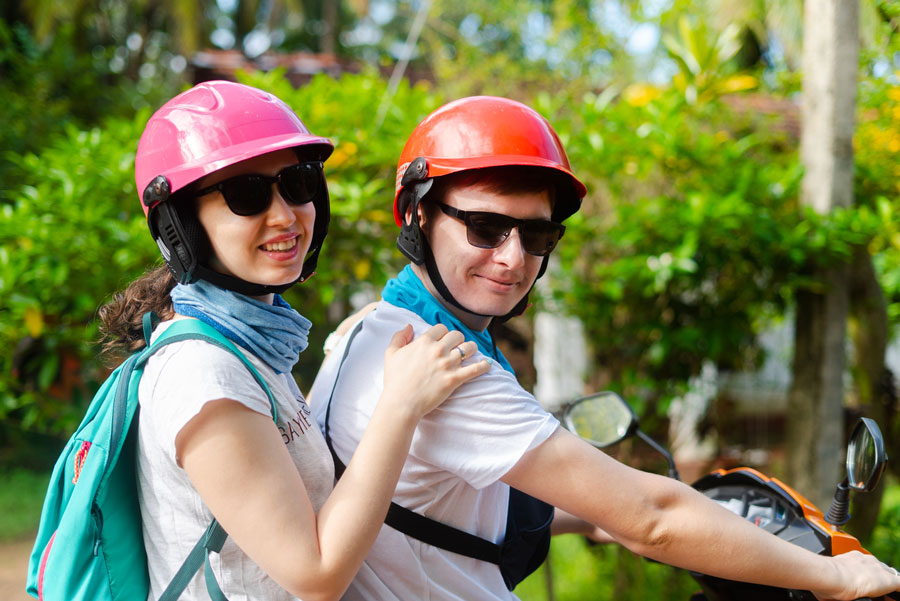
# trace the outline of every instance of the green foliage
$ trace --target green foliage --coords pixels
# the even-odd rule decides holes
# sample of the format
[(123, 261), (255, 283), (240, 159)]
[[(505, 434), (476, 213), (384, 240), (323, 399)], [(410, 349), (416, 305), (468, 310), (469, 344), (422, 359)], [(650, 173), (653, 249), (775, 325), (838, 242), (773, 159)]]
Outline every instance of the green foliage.
[(111, 72), (108, 63), (114, 50), (97, 47), (93, 54), (72, 52), (79, 33), (73, 26), (63, 26), (45, 43), (39, 43), (23, 24), (9, 24), (0, 19), (0, 104), (4, 108), (0, 136), (0, 201), (9, 201), (9, 195), (25, 175), (19, 168), (19, 156), (29, 153), (37, 152), (62, 133), (67, 124), (87, 129), (102, 119), (115, 115), (130, 117), (134, 112), (133, 106), (144, 105), (173, 89), (161, 81), (144, 95), (126, 78)]
[(97, 338), (95, 311), (101, 302), (157, 259), (158, 251), (149, 236), (134, 192), (133, 175), (134, 148), (148, 113), (142, 113), (131, 120), (111, 119), (101, 128), (83, 131), (67, 125), (65, 134), (38, 153), (16, 158), (25, 183), (11, 192), (11, 203), (0, 205), (0, 368), (8, 376), (0, 379), (0, 417), (13, 413), (26, 428), (64, 432), (75, 426), (87, 395), (93, 392), (101, 375), (92, 342)]
[[(638, 557), (618, 545), (589, 545), (583, 537), (575, 535), (553, 536), (548, 561), (516, 588), (514, 593), (523, 601), (593, 601), (654, 599), (661, 601), (683, 601), (699, 588), (686, 572)], [(553, 592), (552, 598), (547, 595), (548, 581)]]
[[(531, 103), (554, 123), (569, 152), (575, 170), (591, 188), (583, 211), (572, 218), (560, 249), (562, 270), (552, 283), (566, 306), (583, 320), (594, 347), (594, 363), (603, 367), (591, 384), (617, 388), (636, 403), (650, 402), (650, 411), (680, 390), (708, 359), (727, 369), (751, 366), (761, 361), (755, 334), (764, 316), (781, 311), (797, 289), (821, 286), (808, 275), (814, 264), (846, 259), (855, 244), (881, 244), (885, 249), (900, 239), (887, 184), (876, 188), (879, 198), (825, 217), (799, 211), (797, 199), (800, 176), (795, 141), (778, 116), (734, 108), (721, 97), (690, 104), (680, 88), (635, 87), (579, 96), (541, 94)], [(0, 214), (0, 301), (4, 317), (0, 322), (0, 366), (14, 377), (0, 381), (0, 414), (14, 413), (30, 428), (66, 430), (101, 372), (94, 356), (94, 312), (99, 303), (158, 258), (135, 201), (132, 181), (133, 151), (147, 112), (130, 121), (113, 118), (90, 132), (72, 128), (42, 152), (16, 160), (26, 182)], [(331, 137), (337, 149), (325, 165), (332, 199), (332, 222), (316, 278), (287, 292), (287, 298), (316, 324), (297, 374), (304, 389), (310, 385), (321, 356), (321, 340), (351, 308), (355, 293), (374, 295), (403, 262), (394, 245), (396, 229), (391, 212), (396, 163), (403, 142), (418, 121), (443, 102), (442, 96), (423, 84), (398, 86), (382, 124), (371, 118), (388, 93), (387, 83), (375, 73), (316, 78), (297, 90), (277, 71), (240, 75), (244, 82), (272, 91), (295, 109), (312, 131)], [(879, 168), (883, 155), (873, 151), (866, 170)]]
[(886, 487), (878, 520), (877, 525), (867, 546), (868, 550), (885, 563), (894, 566), (900, 566), (900, 484), (895, 483)]
[(896, 214), (888, 200), (861, 199), (858, 206), (823, 217), (798, 207), (801, 173), (795, 140), (785, 126), (782, 115), (743, 108), (733, 97), (714, 96), (697, 102), (680, 87), (634, 86), (621, 92), (611, 89), (599, 95), (539, 97), (538, 105), (556, 126), (564, 140), (576, 173), (585, 178), (591, 188), (583, 211), (571, 219), (560, 249), (562, 269), (553, 286), (568, 307), (583, 320), (590, 340), (595, 341), (593, 360), (603, 371), (595, 375), (594, 385), (619, 387), (630, 398), (656, 400), (680, 393), (689, 377), (696, 374), (707, 359), (726, 369), (751, 368), (762, 360), (755, 338), (762, 319), (782, 311), (798, 289), (821, 289), (822, 284), (811, 277), (815, 266), (848, 259), (853, 247), (883, 238), (883, 232), (896, 230)]
[[(143, 111), (129, 120), (113, 118), (85, 132), (72, 126), (39, 153), (13, 157), (24, 183), (10, 193), (12, 203), (0, 206), (0, 368), (8, 377), (0, 378), (0, 416), (12, 419), (26, 429), (63, 433), (72, 429), (106, 371), (98, 359), (96, 309), (106, 299), (160, 259), (140, 211), (133, 181), (134, 150), (150, 111)], [(371, 121), (372, 110), (386, 94), (387, 84), (375, 74), (347, 75), (338, 80), (322, 75), (299, 90), (294, 90), (280, 72), (243, 76), (245, 82), (274, 92), (295, 109), (312, 131), (331, 137), (337, 149), (326, 165), (332, 201), (332, 222), (316, 278), (287, 292), (287, 299), (316, 324), (309, 349), (295, 374), (308, 388), (320, 362), (322, 342), (329, 331), (349, 312), (351, 295), (361, 291), (375, 292), (402, 264), (393, 244), (397, 234), (392, 212), (394, 174), (401, 143), (420, 119), (440, 104), (439, 98), (424, 86), (400, 86), (380, 128)]]
[(0, 542), (15, 540), (34, 533), (37, 529), (44, 496), (46, 492), (50, 474), (48, 470), (39, 473), (21, 469), (16, 469), (8, 471), (0, 471)]

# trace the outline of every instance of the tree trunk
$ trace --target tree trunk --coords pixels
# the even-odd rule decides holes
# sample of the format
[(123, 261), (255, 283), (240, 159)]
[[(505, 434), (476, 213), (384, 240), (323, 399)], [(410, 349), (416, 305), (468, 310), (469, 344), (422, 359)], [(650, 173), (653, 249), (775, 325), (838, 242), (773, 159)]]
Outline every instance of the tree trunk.
[[(788, 411), (787, 471), (790, 484), (826, 510), (838, 481), (844, 442), (842, 412), (844, 385), (846, 323), (848, 308), (848, 265), (815, 268), (817, 279), (824, 284), (823, 292), (805, 291), (798, 294), (797, 301), (793, 379), (789, 394)], [(801, 159), (805, 169), (801, 190), (801, 202), (824, 214), (839, 206), (850, 206), (853, 193), (853, 161), (852, 144), (858, 56), (858, 2), (844, 0), (806, 0), (804, 6), (804, 63), (801, 150)]]
[(320, 52), (323, 54), (329, 54), (334, 55), (336, 50), (336, 40), (338, 29), (338, 16), (339, 2), (335, 0), (324, 2), (322, 10), (322, 18), (324, 25), (322, 33), (320, 37)]
[[(888, 340), (888, 319), (886, 302), (869, 253), (865, 247), (858, 247), (855, 252), (850, 283), (850, 302), (855, 324), (853, 336), (856, 359), (854, 377), (862, 414), (873, 419), (882, 427), (888, 456), (893, 457), (900, 456), (898, 441), (892, 438), (890, 426), (896, 415), (896, 392), (893, 375), (885, 364), (885, 356)], [(853, 496), (852, 519), (847, 528), (860, 539), (867, 539), (874, 529), (880, 509), (884, 488), (880, 487), (869, 494)]]
[(821, 275), (830, 279), (830, 286), (824, 294), (805, 291), (798, 294), (797, 299), (793, 377), (789, 393), (787, 428), (787, 482), (826, 512), (833, 495), (835, 486), (841, 479), (842, 448), (845, 442), (843, 422), (843, 379), (845, 359), (844, 346), (847, 309), (846, 268)]

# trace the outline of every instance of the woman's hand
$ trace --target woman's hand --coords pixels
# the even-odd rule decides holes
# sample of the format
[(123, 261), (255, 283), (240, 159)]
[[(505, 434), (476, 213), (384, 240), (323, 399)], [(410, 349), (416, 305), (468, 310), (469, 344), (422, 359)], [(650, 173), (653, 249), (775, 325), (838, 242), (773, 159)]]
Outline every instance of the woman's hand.
[(444, 401), (459, 385), (490, 370), (490, 363), (486, 359), (466, 365), (466, 360), (476, 352), (478, 346), (473, 342), (464, 340), (464, 336), (459, 331), (449, 331), (443, 324), (434, 326), (413, 340), (413, 328), (408, 326), (394, 334), (385, 353), (384, 388), (380, 403), (388, 403), (402, 411), (408, 411), (414, 419), (419, 419)]
[(830, 558), (833, 568), (838, 574), (837, 581), (844, 583), (844, 587), (838, 591), (833, 590), (829, 591), (812, 590), (813, 594), (822, 601), (845, 600), (853, 600), (864, 597), (870, 597), (874, 598), (894, 592), (900, 592), (900, 574), (894, 569), (882, 563), (873, 556), (856, 551), (853, 551)]

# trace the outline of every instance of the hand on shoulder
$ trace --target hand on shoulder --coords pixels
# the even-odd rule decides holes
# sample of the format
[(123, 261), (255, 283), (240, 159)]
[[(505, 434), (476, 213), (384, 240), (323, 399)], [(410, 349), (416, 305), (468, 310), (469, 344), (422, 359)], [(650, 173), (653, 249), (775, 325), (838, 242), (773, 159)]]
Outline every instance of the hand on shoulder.
[(490, 361), (483, 360), (467, 364), (466, 360), (473, 356), (478, 347), (474, 342), (466, 341), (459, 331), (450, 331), (442, 324), (430, 328), (414, 339), (413, 327), (409, 325), (394, 334), (385, 353), (384, 388), (381, 402), (396, 403), (398, 409), (408, 411), (417, 420), (439, 405), (462, 384), (490, 370)]

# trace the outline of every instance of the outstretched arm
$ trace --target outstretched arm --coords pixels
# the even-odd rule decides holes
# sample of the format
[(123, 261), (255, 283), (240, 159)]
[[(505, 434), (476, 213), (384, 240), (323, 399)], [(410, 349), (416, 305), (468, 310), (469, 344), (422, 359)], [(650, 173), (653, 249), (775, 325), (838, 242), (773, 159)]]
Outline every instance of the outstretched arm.
[(569, 513), (561, 508), (555, 507), (554, 518), (551, 524), (551, 534), (555, 536), (561, 534), (578, 534), (586, 537), (591, 541), (595, 543), (602, 544), (616, 542), (614, 538), (602, 529), (589, 522)]
[(357, 449), (340, 481), (316, 515), (302, 480), (271, 418), (252, 411), (236, 401), (225, 399), (211, 402), (181, 430), (175, 444), (185, 470), (203, 500), (234, 541), (270, 576), (292, 594), (309, 601), (339, 598), (354, 576), (378, 534), (391, 499), (418, 420), (447, 397), (460, 384), (487, 371), (489, 365), (484, 361), (461, 367), (460, 347), (467, 358), (474, 354), (476, 345), (438, 325), (413, 340), (411, 326), (397, 333), (386, 352), (385, 389)]
[(506, 483), (599, 526), (615, 539), (636, 553), (681, 567), (729, 579), (803, 590), (811, 590), (823, 599), (851, 600), (866, 596), (876, 596), (900, 589), (900, 578), (890, 572), (874, 558), (855, 552), (832, 558), (817, 555), (776, 537), (733, 514), (685, 484), (669, 478), (632, 469), (614, 460), (565, 430), (560, 429), (544, 443), (528, 452), (502, 479)]

